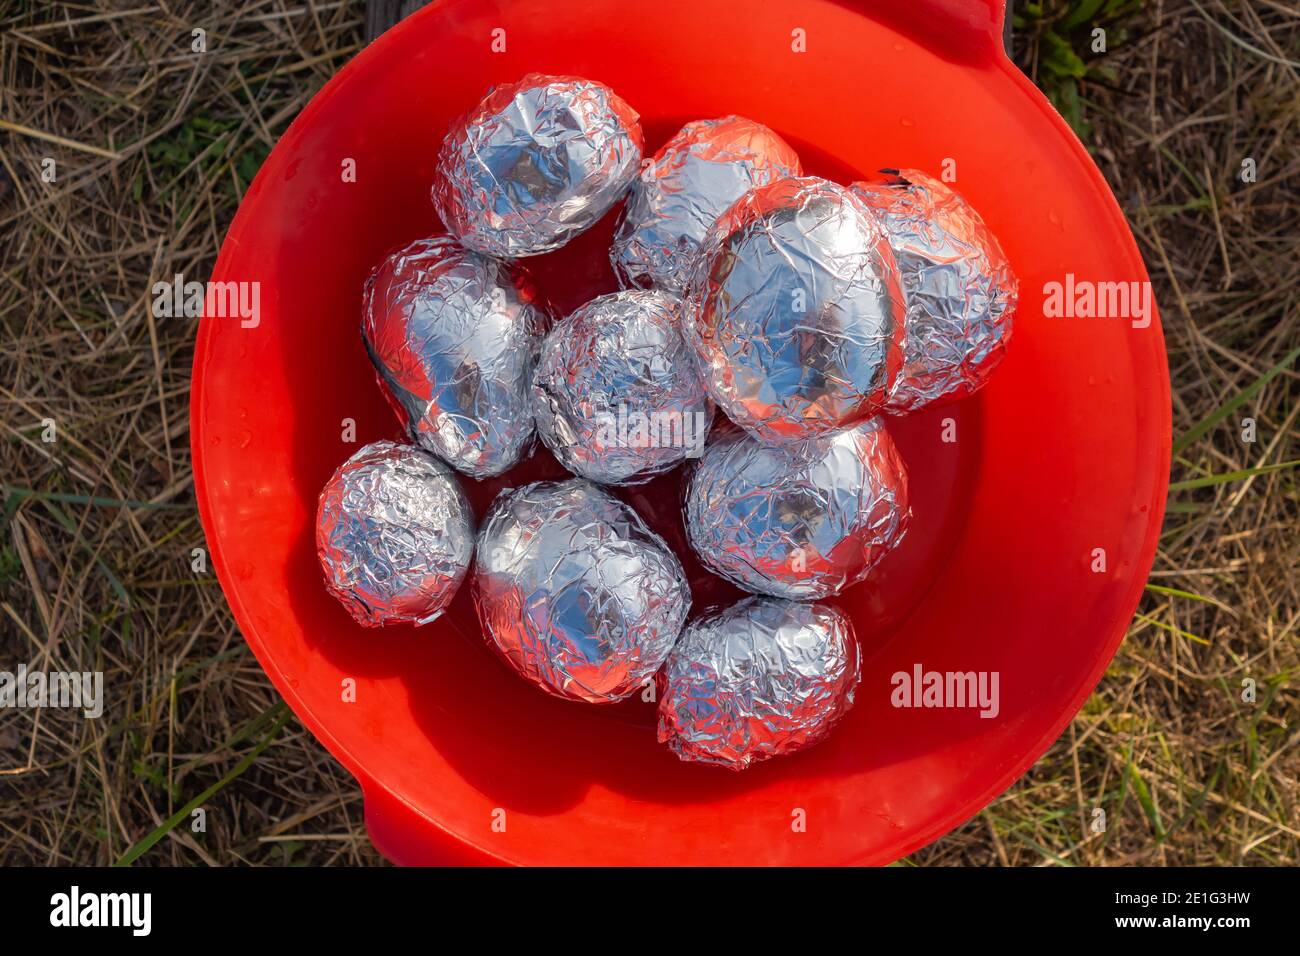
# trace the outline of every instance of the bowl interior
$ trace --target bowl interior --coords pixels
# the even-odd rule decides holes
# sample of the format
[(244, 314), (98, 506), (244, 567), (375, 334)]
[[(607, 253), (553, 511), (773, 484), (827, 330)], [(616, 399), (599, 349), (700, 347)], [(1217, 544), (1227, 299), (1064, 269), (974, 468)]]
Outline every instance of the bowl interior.
[[(793, 0), (772, 13), (727, 0), (698, 0), (674, 8), (609, 0), (561, 5), (540, 0), (443, 0), (391, 31), (345, 68), (284, 135), (247, 194), (212, 279), (260, 283), (260, 322), (204, 318), (195, 360), (192, 436), (201, 513), (221, 582), (253, 651), (307, 726), (360, 778), (375, 816), (400, 807), (401, 822), (370, 820), (383, 851), (404, 862), (429, 862), (443, 850), (521, 863), (884, 863), (934, 838), (975, 812), (1036, 759), (1082, 702), (1115, 651), (1150, 564), (1164, 496), (1169, 428), (1168, 383), (1158, 319), (1142, 329), (1123, 319), (1045, 318), (1042, 289), (1051, 280), (1146, 281), (1134, 242), (1098, 173), (1052, 111), (996, 52), (996, 40), (977, 22), (926, 35), (922, 17), (913, 36), (905, 16), (869, 17), (852, 4)], [(808, 752), (737, 774), (682, 764), (654, 739), (654, 703), (638, 699), (605, 709), (552, 700), (511, 675), (483, 646), (466, 585), (445, 618), (423, 628), (360, 629), (324, 591), (312, 544), (316, 497), (326, 478), (363, 442), (400, 435), (360, 345), (361, 283), (390, 249), (440, 229), (427, 195), (438, 145), (448, 124), (491, 86), (531, 71), (585, 75), (610, 84), (641, 113), (651, 151), (688, 120), (737, 113), (771, 125), (799, 150), (809, 172), (848, 182), (881, 167), (955, 168), (956, 182), (1000, 238), (1021, 280), (1021, 303), (1009, 355), (989, 386), (971, 400), (889, 423), (912, 475), (914, 520), (908, 538), (872, 578), (839, 601), (854, 619), (865, 660), (855, 708), (830, 740)], [(527, 263), (560, 313), (616, 286), (607, 258), (613, 215), (561, 251)], [(974, 709), (893, 707), (893, 674), (923, 670), (998, 673), (997, 716)], [(689, 567), (697, 609), (737, 595), (691, 559), (679, 520), (680, 473), (624, 494), (669, 539)], [(502, 486), (565, 473), (544, 450), (501, 480), (462, 481), (479, 515)]]

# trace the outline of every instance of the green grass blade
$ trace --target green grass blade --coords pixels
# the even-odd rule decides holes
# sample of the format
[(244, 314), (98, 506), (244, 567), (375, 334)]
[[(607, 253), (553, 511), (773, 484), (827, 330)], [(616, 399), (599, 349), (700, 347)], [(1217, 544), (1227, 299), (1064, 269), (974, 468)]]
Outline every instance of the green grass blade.
[(1170, 826), (1168, 834), (1178, 830), (1200, 813), (1208, 798), (1209, 793), (1214, 791), (1223, 772), (1226, 768), (1226, 761), (1221, 759), (1217, 764), (1214, 771), (1209, 780), (1196, 796), (1191, 800), (1185, 813)]
[(1161, 819), (1150, 792), (1134, 763), (1130, 762), (1127, 767), (1128, 773), (1134, 794), (1150, 821), (1157, 843), (1163, 842), (1166, 836), (1166, 832)]
[(1192, 592), (1148, 583), (1145, 588), (1155, 593), (1183, 598), (1205, 603), (1218, 607), (1235, 615), (1235, 611), (1227, 605), (1217, 599), (1204, 596)]
[(182, 684), (195, 674), (205, 668), (245, 654), (248, 650), (247, 645), (242, 644), (197, 662), (190, 664), (177, 671), (173, 679), (173, 684)]
[(1135, 617), (1156, 627), (1173, 633), (1203, 645), (1209, 646), (1212, 643), (1208, 640), (1186, 631), (1160, 621), (1148, 615), (1141, 613), (1136, 613)]
[(1069, 13), (1061, 24), (1061, 31), (1067, 33), (1077, 27), (1092, 20), (1102, 8), (1106, 0), (1081, 0), (1077, 7)]
[(1176, 456), (1208, 432), (1215, 426), (1254, 395), (1300, 356), (1300, 346), (1287, 354), (1282, 360), (1229, 400), (1178, 438), (1172, 445), (1172, 454)]
[(1062, 867), (1076, 867), (1077, 864), (1049, 850), (1031, 838), (1012, 829), (1008, 835), (1018, 840), (1037, 852), (1046, 859)]
[(1285, 462), (1272, 464), (1259, 467), (1171, 483), (1168, 487), (1170, 491), (1180, 491), (1212, 486), (1294, 467), (1300, 464), (1300, 460), (1292, 460)]
[(278, 737), (280, 731), (293, 714), (281, 700), (262, 714), (263, 719), (276, 711), (281, 711), (280, 715), (266, 735), (223, 777), (186, 804), (174, 814), (126, 851), (114, 865), (127, 867), (160, 841), (164, 836), (189, 817), (192, 812), (248, 769), (262, 752)]
[(98, 496), (67, 493), (46, 492), (33, 489), (4, 485), (0, 485), (0, 491), (12, 500), (22, 500), (28, 498), (57, 502), (89, 505), (101, 507), (121, 507), (143, 509), (183, 510), (188, 509), (190, 505), (163, 503), (157, 503), (135, 500), (110, 498)]
[[(131, 607), (131, 601), (128, 593), (116, 574), (112, 571), (104, 560), (97, 556), (93, 550), (85, 543), (81, 542), (87, 553), (91, 554), (101, 572), (124, 607)], [(69, 516), (52, 501), (48, 499), (39, 499), (47, 510), (66, 531), (74, 536), (78, 534), (76, 525)]]

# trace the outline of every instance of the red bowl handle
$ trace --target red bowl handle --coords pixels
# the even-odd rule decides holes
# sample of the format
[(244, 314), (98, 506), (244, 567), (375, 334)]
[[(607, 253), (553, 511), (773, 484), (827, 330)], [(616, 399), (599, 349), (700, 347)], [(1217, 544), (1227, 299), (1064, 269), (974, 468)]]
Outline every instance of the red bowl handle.
[(942, 55), (951, 61), (979, 65), (985, 65), (1005, 56), (1003, 32), (1007, 0), (840, 0), (843, 5), (853, 8)]
[(501, 861), (487, 851), (481, 850), (446, 832), (436, 823), (393, 796), (385, 787), (367, 780), (359, 772), (356, 777), (362, 782), (365, 824), (371, 841), (384, 857), (399, 866), (470, 866), (501, 865)]

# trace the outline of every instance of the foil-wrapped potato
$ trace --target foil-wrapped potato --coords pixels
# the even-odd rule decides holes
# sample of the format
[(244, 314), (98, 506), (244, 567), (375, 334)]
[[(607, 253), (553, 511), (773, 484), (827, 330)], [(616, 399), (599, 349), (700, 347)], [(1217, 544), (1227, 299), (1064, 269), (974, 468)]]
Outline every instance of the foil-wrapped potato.
[(688, 540), (706, 567), (747, 591), (798, 600), (813, 600), (836, 595), (861, 580), (904, 538), (910, 518), (906, 470), (893, 442), (878, 418), (849, 428), (800, 441), (769, 445), (734, 430), (713, 438), (690, 478), (686, 494), (685, 517)]
[(589, 481), (574, 479), (562, 482), (539, 482), (502, 492), (486, 516), (478, 539), (473, 594), (486, 640), (518, 674), (544, 691), (566, 699), (598, 703), (619, 701), (647, 686), (677, 640), (690, 606), (689, 588), (678, 559), (630, 507)]
[(713, 609), (687, 626), (659, 676), (658, 738), (684, 761), (720, 766), (739, 772), (762, 760), (799, 752), (825, 739), (854, 703), (854, 689), (860, 678), (859, 652), (849, 619), (830, 605), (798, 603), (754, 596), (722, 610)]
[(446, 228), (469, 248), (504, 259), (550, 252), (598, 221), (624, 194), (640, 169), (643, 139), (638, 116), (617, 94), (601, 83), (577, 77), (530, 74), (513, 83), (493, 88), (475, 108), (448, 129), (439, 155), (431, 198)]
[(783, 178), (802, 176), (800, 161), (793, 148), (767, 126), (735, 115), (688, 123), (644, 164), (621, 215), (610, 256), (621, 283), (626, 286), (654, 287), (678, 294), (684, 289), (690, 267), (709, 228), (724, 211), (749, 190)]
[(315, 544), (328, 589), (359, 624), (370, 627), (396, 623), (424, 624), (439, 616), (455, 595), (467, 571), (474, 546), (473, 516), (463, 492), (445, 465), (415, 447), (380, 440), (363, 447), (335, 472), (319, 495)]
[(765, 442), (797, 440), (841, 428), (872, 417), (883, 406), (902, 361), (904, 305), (893, 255), (882, 229), (870, 211), (847, 188), (816, 178), (789, 178), (752, 190), (730, 207), (709, 230), (691, 273), (685, 311), (687, 339), (697, 352), (711, 397), (731, 420)]
[(364, 289), (363, 339), (386, 396), (414, 442), (474, 479), (499, 475), (520, 460), (531, 447), (534, 434), (530, 395), (531, 378), (547, 322), (522, 271), (464, 248), (447, 237), (420, 239), (390, 255), (371, 274)]
[(571, 472), (597, 482), (618, 485), (639, 484), (701, 454), (714, 411), (692, 356), (680, 333), (680, 300), (659, 291), (632, 290), (602, 296), (584, 305), (554, 327), (544, 341), (533, 381), (534, 415), (540, 439)]
[(899, 268), (907, 305), (902, 368), (892, 387), (886, 410), (900, 415), (966, 397), (981, 387), (1002, 360), (1011, 335), (1018, 296), (1018, 282), (999, 243), (972, 206), (952, 188), (918, 170), (887, 171), (877, 180), (855, 183), (849, 188), (872, 210), (883, 225)]

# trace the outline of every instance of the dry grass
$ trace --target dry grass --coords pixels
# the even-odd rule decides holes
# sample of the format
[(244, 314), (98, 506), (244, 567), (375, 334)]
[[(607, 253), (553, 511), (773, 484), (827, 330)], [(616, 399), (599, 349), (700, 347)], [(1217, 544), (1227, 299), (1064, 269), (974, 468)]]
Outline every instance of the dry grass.
[[(113, 707), (97, 722), (56, 710), (0, 711), (0, 863), (112, 863), (205, 789), (210, 826), (200, 841), (179, 825), (141, 856), (146, 863), (373, 863), (356, 786), (310, 736), (290, 720), (239, 636), (213, 576), (191, 572), (191, 549), (202, 544), (189, 472), (188, 392), (193, 320), (154, 321), (147, 306), (151, 282), (176, 272), (206, 276), (242, 190), (286, 124), (362, 42), (363, 5), (315, 0), (248, 0), (242, 3), (0, 3), (0, 481), (0, 662), (30, 661), (35, 669), (104, 670)], [(1269, 864), (1300, 858), (1297, 780), (1300, 775), (1300, 614), (1297, 470), (1288, 466), (1198, 487), (1201, 480), (1295, 460), (1300, 383), (1294, 362), (1252, 392), (1247, 389), (1299, 345), (1300, 13), (1282, 1), (1160, 0), (1107, 22), (1110, 53), (1088, 54), (1089, 23), (1066, 27), (1074, 0), (1026, 17), (1017, 33), (1017, 60), (1088, 128), (1085, 137), (1126, 210), (1155, 280), (1169, 346), (1176, 435), (1175, 488), (1149, 595), (1106, 679), (1062, 738), (1022, 781), (964, 828), (910, 858), (914, 863)], [(1085, 75), (1066, 81), (1053, 32), (1083, 54)], [(204, 58), (189, 56), (190, 30), (200, 24), (219, 41)], [(1256, 420), (1257, 442), (1240, 441), (1240, 421)], [(1255, 159), (1258, 182), (1240, 181), (1244, 158)], [(1106, 810), (1106, 830), (1091, 833), (1092, 807)], [(1254, 705), (1240, 700), (1244, 677), (1259, 688)], [(42, 442), (42, 419), (55, 420), (58, 442)], [(39, 178), (43, 158), (56, 160), (56, 181)], [(1227, 409), (1208, 429), (1194, 426)]]

